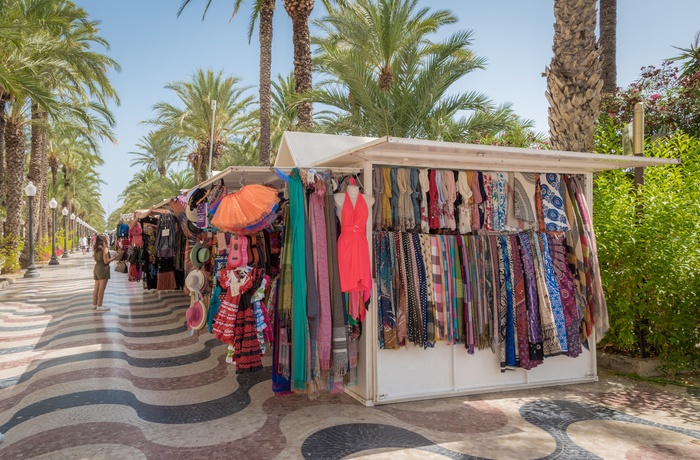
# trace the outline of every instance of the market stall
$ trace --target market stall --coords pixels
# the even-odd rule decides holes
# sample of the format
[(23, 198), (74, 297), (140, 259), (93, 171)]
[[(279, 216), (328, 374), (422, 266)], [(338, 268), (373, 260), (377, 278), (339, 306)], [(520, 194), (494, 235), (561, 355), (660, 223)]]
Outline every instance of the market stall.
[(357, 385), (345, 390), (366, 405), (446, 396), (593, 381), (597, 379), (595, 345), (606, 328), (607, 309), (600, 282), (591, 213), (593, 173), (602, 170), (671, 164), (676, 160), (475, 145), (385, 137), (380, 139), (285, 132), (275, 165), (279, 168), (297, 167), (317, 171), (358, 167), (364, 186), (361, 195), (369, 210), (365, 231), (373, 267), (371, 297), (359, 344)]

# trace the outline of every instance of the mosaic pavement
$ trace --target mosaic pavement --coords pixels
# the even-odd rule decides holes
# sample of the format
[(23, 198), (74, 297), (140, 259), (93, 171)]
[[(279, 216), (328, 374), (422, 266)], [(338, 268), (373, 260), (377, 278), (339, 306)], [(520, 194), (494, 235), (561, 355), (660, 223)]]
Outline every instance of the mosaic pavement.
[(256, 374), (238, 375), (225, 361), (226, 348), (209, 334), (190, 336), (183, 325), (188, 301), (180, 292), (144, 292), (139, 283), (129, 283), (125, 275), (113, 272), (104, 303), (113, 308), (105, 314), (91, 311), (92, 271), (91, 257), (74, 254), (59, 267), (43, 268), (39, 279), (18, 281), (0, 291), (0, 432), (7, 434), (0, 446), (0, 459), (298, 459), (385, 458), (448, 459), (572, 458), (577, 459), (700, 459), (700, 392), (676, 386), (655, 386), (605, 374), (598, 383), (398, 404), (365, 408), (346, 395), (324, 395), (313, 401), (301, 396), (276, 397), (272, 394), (269, 367)]

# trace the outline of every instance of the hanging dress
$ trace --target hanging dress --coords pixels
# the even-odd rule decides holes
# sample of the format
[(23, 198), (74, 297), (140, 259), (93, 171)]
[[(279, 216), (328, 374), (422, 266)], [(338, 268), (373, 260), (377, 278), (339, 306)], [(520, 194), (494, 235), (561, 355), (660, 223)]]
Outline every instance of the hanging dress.
[[(368, 293), (371, 288), (371, 282), (369, 248), (366, 236), (366, 224), (368, 216), (368, 207), (362, 194), (358, 194), (354, 207), (347, 190), (346, 192), (341, 213), (341, 231), (338, 241), (338, 262), (341, 290), (343, 292), (364, 292)], [(367, 294), (364, 299), (367, 300)]]

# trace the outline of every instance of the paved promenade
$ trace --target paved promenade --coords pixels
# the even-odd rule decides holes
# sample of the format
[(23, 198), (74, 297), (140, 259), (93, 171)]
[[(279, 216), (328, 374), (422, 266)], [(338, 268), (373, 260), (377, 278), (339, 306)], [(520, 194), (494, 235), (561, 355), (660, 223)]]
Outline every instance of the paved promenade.
[(277, 397), (271, 392), (270, 367), (256, 374), (236, 375), (233, 367), (225, 362), (226, 347), (207, 333), (190, 337), (183, 324), (188, 300), (181, 292), (160, 293), (143, 291), (139, 283), (128, 283), (126, 275), (112, 273), (104, 304), (113, 308), (107, 313), (92, 312), (92, 257), (74, 254), (60, 266), (43, 268), (39, 279), (20, 280), (0, 290), (0, 432), (7, 434), (0, 446), (0, 459), (298, 459), (366, 458), (371, 459), (519, 459), (548, 458), (579, 459), (700, 459), (700, 393), (683, 387), (653, 385), (602, 373), (598, 383), (398, 404), (366, 408), (344, 395), (324, 395), (313, 401), (301, 396)]

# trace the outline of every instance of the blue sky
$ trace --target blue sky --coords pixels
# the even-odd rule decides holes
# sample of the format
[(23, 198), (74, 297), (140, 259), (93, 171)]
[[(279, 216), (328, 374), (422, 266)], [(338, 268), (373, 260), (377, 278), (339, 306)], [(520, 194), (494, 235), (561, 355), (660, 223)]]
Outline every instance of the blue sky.
[[(109, 55), (120, 63), (122, 71), (111, 76), (121, 100), (121, 106), (112, 108), (116, 116), (118, 145), (104, 144), (102, 153), (105, 163), (100, 172), (106, 184), (102, 187), (103, 205), (108, 214), (119, 206), (118, 197), (137, 169), (129, 167), (135, 143), (151, 129), (140, 122), (151, 117), (151, 106), (160, 101), (176, 102), (164, 86), (167, 82), (187, 80), (197, 68), (221, 69), (238, 76), (257, 93), (258, 65), (257, 30), (250, 45), (247, 40), (248, 7), (230, 23), (232, 0), (215, 0), (205, 20), (201, 21), (205, 0), (193, 0), (179, 19), (175, 16), (181, 0), (74, 0), (94, 18), (101, 21), (101, 35), (110, 42)], [(553, 34), (553, 0), (420, 0), (419, 5), (453, 10), (460, 22), (445, 29), (445, 34), (466, 28), (473, 31), (473, 48), (476, 54), (488, 58), (488, 69), (470, 74), (453, 87), (455, 91), (480, 91), (497, 103), (511, 102), (517, 114), (534, 120), (538, 131), (547, 132), (546, 80), (541, 75), (551, 59)], [(637, 77), (642, 66), (660, 64), (663, 59), (677, 54), (673, 46), (688, 47), (700, 25), (700, 0), (618, 0), (618, 86), (625, 86)], [(275, 13), (272, 74), (286, 74), (292, 70), (291, 23), (280, 2)], [(314, 18), (324, 14), (321, 2), (317, 0)], [(154, 203), (163, 198), (154, 196)]]

